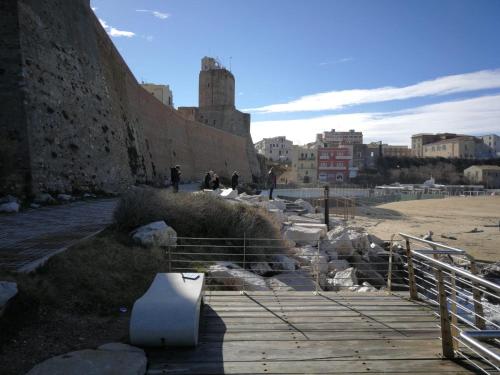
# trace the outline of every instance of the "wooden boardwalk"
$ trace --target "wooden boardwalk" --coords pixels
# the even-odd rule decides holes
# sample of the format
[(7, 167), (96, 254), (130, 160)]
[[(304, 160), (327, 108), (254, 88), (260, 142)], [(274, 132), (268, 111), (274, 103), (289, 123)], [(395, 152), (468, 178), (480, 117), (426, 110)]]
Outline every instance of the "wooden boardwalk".
[(172, 349), (152, 350), (148, 352), (149, 364), (148, 374), (313, 374), (357, 374), (362, 373), (379, 374), (383, 373), (402, 374), (468, 374), (473, 373), (458, 362), (441, 359), (441, 344), (439, 336), (438, 320), (427, 306), (408, 301), (404, 294), (368, 293), (347, 293), (323, 292), (316, 296), (309, 292), (250, 292), (246, 295), (241, 295), (237, 292), (207, 292), (201, 324), (200, 342), (197, 348), (189, 349)]

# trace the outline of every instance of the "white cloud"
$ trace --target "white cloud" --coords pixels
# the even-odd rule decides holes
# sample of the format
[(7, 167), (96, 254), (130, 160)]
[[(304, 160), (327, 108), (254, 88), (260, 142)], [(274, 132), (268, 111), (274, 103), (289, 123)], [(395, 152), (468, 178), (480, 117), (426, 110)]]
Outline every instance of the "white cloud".
[(153, 16), (158, 18), (161, 19), (166, 19), (170, 17), (170, 14), (157, 11), (154, 10), (140, 9), (135, 10), (138, 12), (143, 12), (152, 14)]
[(252, 122), (251, 129), (252, 137), (255, 142), (265, 137), (272, 137), (284, 134), (296, 144), (302, 144), (314, 141), (317, 133), (333, 129), (340, 130), (356, 129), (363, 132), (365, 142), (377, 141), (381, 140), (385, 143), (396, 144), (410, 144), (410, 138), (412, 134), (427, 132), (431, 133), (442, 132), (450, 132), (476, 135), (494, 133), (500, 133), (500, 95), (492, 95), (470, 99), (444, 102), (400, 111), (372, 113), (358, 113), (321, 116), (303, 119)]
[(354, 60), (352, 57), (345, 57), (347, 58), (343, 58), (331, 61), (322, 62), (318, 64), (319, 66), (323, 66), (342, 63), (348, 62)]
[(99, 21), (102, 26), (110, 36), (115, 37), (124, 37), (131, 38), (135, 36), (136, 35), (134, 32), (121, 30), (115, 28), (108, 25), (107, 22), (99, 18)]
[(500, 88), (500, 69), (486, 70), (470, 73), (446, 76), (404, 87), (385, 87), (370, 89), (356, 89), (326, 92), (305, 96), (287, 103), (279, 104), (274, 104), (252, 109), (247, 109), (244, 111), (266, 113), (335, 110), (350, 106), (362, 104), (406, 99), (429, 96), (436, 96), (487, 89)]

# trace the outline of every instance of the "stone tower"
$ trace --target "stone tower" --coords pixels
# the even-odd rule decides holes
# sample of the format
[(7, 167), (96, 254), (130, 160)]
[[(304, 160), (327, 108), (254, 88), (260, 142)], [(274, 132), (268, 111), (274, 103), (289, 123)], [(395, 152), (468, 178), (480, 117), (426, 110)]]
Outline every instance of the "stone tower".
[(199, 76), (199, 109), (205, 109), (214, 108), (221, 109), (235, 109), (235, 80), (233, 74), (224, 67), (216, 60), (210, 57), (203, 57), (201, 69)]

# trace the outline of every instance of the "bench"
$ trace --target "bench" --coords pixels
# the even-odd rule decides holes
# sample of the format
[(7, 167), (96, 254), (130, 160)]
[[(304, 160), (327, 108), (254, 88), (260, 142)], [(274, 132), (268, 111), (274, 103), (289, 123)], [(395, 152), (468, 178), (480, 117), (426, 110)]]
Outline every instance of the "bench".
[(196, 346), (198, 342), (200, 311), (202, 303), (204, 286), (204, 273), (158, 273), (146, 293), (134, 303), (131, 315), (130, 326), (130, 340), (132, 345), (149, 347), (172, 346)]

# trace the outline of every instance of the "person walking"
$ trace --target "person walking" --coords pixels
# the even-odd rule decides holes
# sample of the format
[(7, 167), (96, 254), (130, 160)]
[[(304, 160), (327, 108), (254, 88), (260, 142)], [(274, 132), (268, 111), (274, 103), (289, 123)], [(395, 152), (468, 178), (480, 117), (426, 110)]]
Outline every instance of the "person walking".
[(231, 178), (231, 184), (232, 190), (236, 190), (237, 189), (239, 176), (237, 173), (237, 171), (234, 171)]
[(174, 166), (176, 167), (171, 168), (171, 180), (173, 188), (173, 192), (176, 193), (179, 191), (179, 186), (181, 173), (181, 169), (179, 165)]
[(273, 199), (272, 194), (273, 196), (273, 191), (276, 187), (276, 175), (274, 172), (274, 170), (272, 166), (268, 173), (268, 177), (269, 193), (269, 199), (271, 200)]
[(218, 175), (216, 174), (214, 174), (213, 180), (212, 182), (213, 186), (213, 190), (215, 190), (219, 189), (220, 185), (220, 181)]
[(210, 171), (205, 175), (204, 182), (204, 189), (210, 189), (210, 183), (212, 179), (212, 175), (213, 173), (214, 172)]

